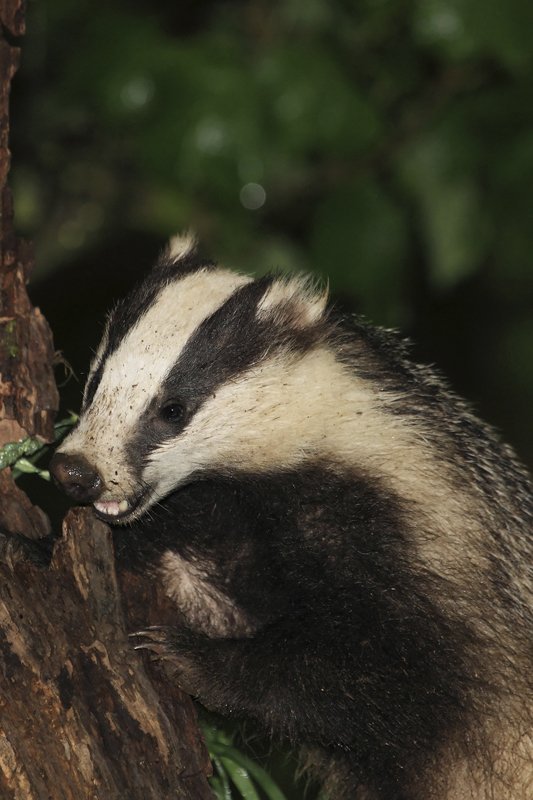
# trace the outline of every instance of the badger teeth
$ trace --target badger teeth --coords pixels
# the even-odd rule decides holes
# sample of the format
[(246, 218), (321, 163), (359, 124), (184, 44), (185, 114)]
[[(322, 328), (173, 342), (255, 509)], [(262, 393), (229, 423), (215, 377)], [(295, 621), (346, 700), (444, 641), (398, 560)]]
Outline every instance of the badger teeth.
[(129, 507), (129, 502), (125, 499), (119, 502), (115, 500), (95, 502), (94, 505), (95, 509), (102, 514), (110, 516), (117, 516), (127, 511)]

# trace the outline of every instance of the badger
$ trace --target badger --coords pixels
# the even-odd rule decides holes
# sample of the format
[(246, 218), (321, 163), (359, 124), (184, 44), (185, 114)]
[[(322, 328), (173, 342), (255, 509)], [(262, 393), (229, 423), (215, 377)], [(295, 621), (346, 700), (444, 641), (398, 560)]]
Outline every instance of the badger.
[(201, 258), (192, 236), (175, 237), (146, 278), (112, 309), (88, 376), (79, 421), (51, 460), (54, 480), (76, 502), (93, 505), (97, 516), (115, 527), (118, 558), (156, 582), (175, 609), (175, 624), (140, 631), (136, 644), (172, 661), (179, 685), (210, 709), (250, 722), (300, 749), (321, 778), (329, 800), (526, 800), (533, 797), (532, 574), (532, 491), (528, 476), (511, 449), (460, 400), (433, 369), (410, 361), (408, 345), (395, 334), (328, 308), (327, 292), (307, 278), (275, 274), (253, 279)]

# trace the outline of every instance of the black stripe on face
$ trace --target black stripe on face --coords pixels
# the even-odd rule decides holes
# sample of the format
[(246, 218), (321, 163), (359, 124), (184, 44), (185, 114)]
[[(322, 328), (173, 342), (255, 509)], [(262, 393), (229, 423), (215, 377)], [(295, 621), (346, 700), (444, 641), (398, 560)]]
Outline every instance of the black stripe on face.
[(103, 359), (101, 359), (97, 368), (93, 373), (89, 380), (87, 385), (83, 402), (82, 411), (86, 409), (91, 404), (102, 377), (104, 364)]
[(247, 369), (259, 360), (268, 347), (272, 334), (266, 325), (257, 318), (257, 305), (272, 282), (272, 277), (265, 277), (239, 288), (210, 316), (192, 334), (164, 385), (163, 392), (167, 396), (190, 394), (198, 404), (213, 393), (216, 388)]
[(303, 328), (291, 325), (290, 316), (272, 314), (258, 315), (258, 305), (275, 280), (275, 276), (265, 276), (239, 288), (210, 316), (192, 334), (163, 386), (163, 394), (168, 397), (194, 398), (196, 408), (220, 386), (227, 383), (260, 362), (266, 354), (285, 346), (293, 353), (304, 353), (323, 338), (324, 321), (320, 321), (315, 325)]
[[(212, 314), (200, 324), (188, 341), (158, 394), (147, 409), (139, 426), (139, 432), (129, 446), (131, 462), (139, 465), (161, 442), (178, 436), (205, 401), (212, 397), (219, 387), (230, 382), (263, 360), (266, 355), (281, 347), (288, 347), (292, 353), (302, 353), (314, 346), (321, 335), (322, 325), (302, 330), (276, 324), (272, 318), (259, 316), (256, 308), (275, 278), (267, 276), (240, 287)], [(185, 409), (177, 422), (165, 422), (158, 416), (162, 408), (170, 402), (177, 402)]]

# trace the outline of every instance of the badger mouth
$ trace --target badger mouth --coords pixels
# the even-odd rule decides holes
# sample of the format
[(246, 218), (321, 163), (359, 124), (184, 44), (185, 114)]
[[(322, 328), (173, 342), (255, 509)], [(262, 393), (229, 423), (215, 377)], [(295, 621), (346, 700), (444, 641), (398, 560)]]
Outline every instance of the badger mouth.
[(102, 521), (112, 524), (125, 524), (141, 514), (144, 505), (149, 493), (146, 489), (138, 495), (129, 499), (125, 498), (121, 499), (99, 500), (93, 503), (96, 514)]

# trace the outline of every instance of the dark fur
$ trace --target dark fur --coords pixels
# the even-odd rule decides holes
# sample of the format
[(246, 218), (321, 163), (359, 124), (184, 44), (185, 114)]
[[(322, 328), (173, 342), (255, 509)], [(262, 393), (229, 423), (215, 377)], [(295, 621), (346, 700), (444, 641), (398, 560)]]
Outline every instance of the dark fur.
[(462, 721), (469, 704), (470, 682), (465, 666), (473, 632), (450, 625), (429, 598), (434, 589), (429, 574), (424, 581), (413, 570), (414, 553), (404, 535), (406, 511), (400, 501), (363, 476), (341, 477), (319, 465), (267, 478), (251, 475), (234, 480), (217, 478), (201, 480), (175, 493), (141, 522), (129, 529), (115, 531), (118, 556), (127, 566), (143, 570), (168, 548), (197, 564), (204, 564), (211, 583), (229, 595), (255, 622), (256, 631), (248, 637), (216, 639), (186, 628), (170, 632), (167, 641), (178, 655), (182, 675), (178, 679), (211, 709), (258, 721), (272, 733), (302, 745), (318, 745), (349, 764), (358, 784), (371, 788), (388, 800), (407, 796), (407, 786), (429, 752), (436, 750)]

